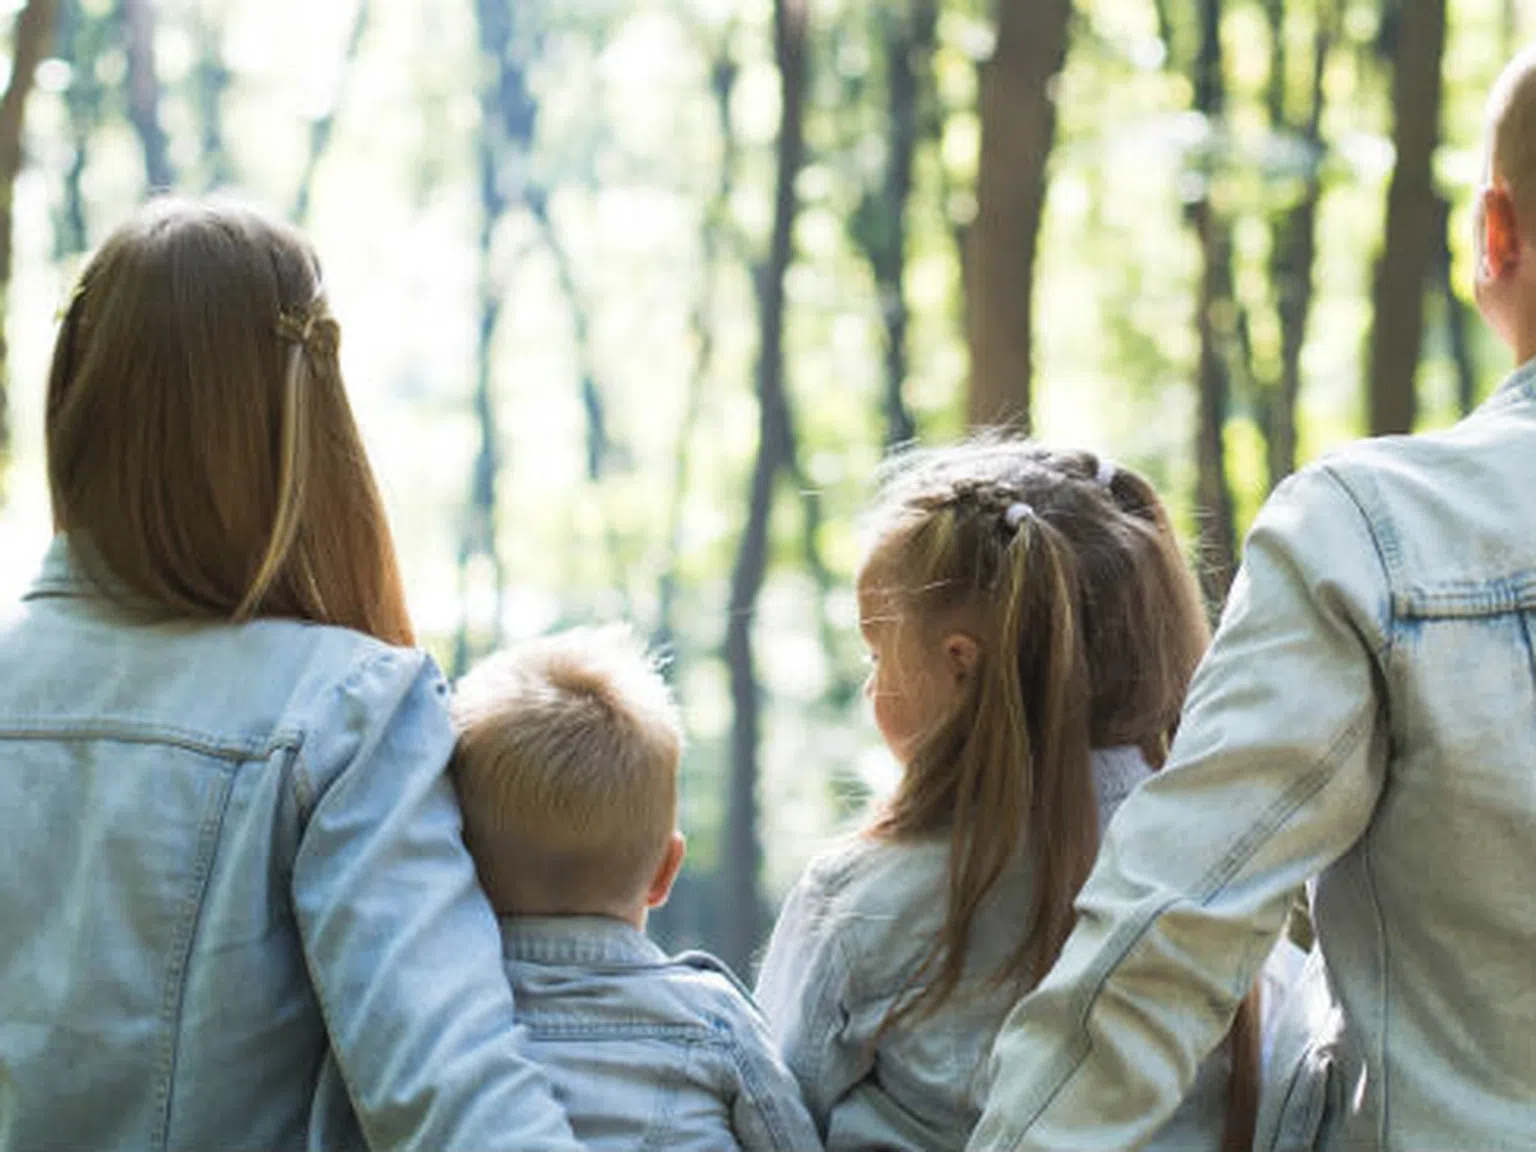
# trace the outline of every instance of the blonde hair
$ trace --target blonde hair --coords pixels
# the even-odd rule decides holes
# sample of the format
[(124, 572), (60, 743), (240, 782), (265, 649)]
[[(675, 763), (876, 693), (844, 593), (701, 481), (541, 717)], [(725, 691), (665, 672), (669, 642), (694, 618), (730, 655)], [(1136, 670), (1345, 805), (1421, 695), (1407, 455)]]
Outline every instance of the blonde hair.
[(63, 318), (50, 367), (46, 414), (48, 469), (55, 526), (70, 535), (77, 557), (103, 588), (157, 614), (237, 620), (266, 616), (290, 617), (349, 627), (398, 645), (414, 642), (395, 551), (379, 493), (345, 393), (338, 357), (340, 330), (327, 308), (315, 253), (298, 232), (239, 205), (163, 199), (152, 202), (112, 234), (87, 265)]
[[(1010, 861), (1023, 851), (1032, 865), (1032, 904), (1020, 912), (1018, 944), (994, 979), (1027, 990), (1052, 966), (1073, 926), (1073, 903), (1098, 851), (1097, 803), (1090, 762), (1093, 748), (1136, 744), (1155, 768), (1165, 761), (1190, 680), (1210, 638), (1204, 606), (1162, 503), (1146, 479), (1090, 453), (1052, 451), (1026, 440), (984, 437), (957, 446), (899, 454), (886, 465), (874, 518), (875, 538), (859, 581), (892, 609), (895, 628), (916, 629), (931, 641), (959, 627), (979, 641), (978, 661), (956, 706), (919, 739), (895, 794), (868, 832), (893, 841), (947, 833), (951, 844), (945, 923), (884, 1028), (933, 1013), (960, 988), (975, 920)], [(1237, 1105), (1257, 1074), (1256, 1067), (1233, 1077), (1233, 1102)], [(1229, 1127), (1253, 1126), (1244, 1104), (1229, 1111)]]
[(465, 818), (465, 837), (491, 901), (502, 914), (615, 913), (642, 897), (665, 853), (676, 822), (676, 780), (683, 742), (677, 708), (658, 670), (628, 627), (573, 630), (497, 653), (477, 666), (459, 683), (452, 708), (459, 739), (452, 766)]
[(1536, 44), (1521, 52), (1505, 67), (1495, 85), (1488, 104), (1489, 174), (1506, 186), (1519, 214), (1523, 229), (1536, 221)]

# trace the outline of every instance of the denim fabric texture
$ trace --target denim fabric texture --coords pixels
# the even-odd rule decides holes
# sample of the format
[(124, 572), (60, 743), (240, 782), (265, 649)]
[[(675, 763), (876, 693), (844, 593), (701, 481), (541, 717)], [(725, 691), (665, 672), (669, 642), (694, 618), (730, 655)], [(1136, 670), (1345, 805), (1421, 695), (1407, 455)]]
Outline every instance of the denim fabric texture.
[[(1312, 1126), (1317, 1147), (1407, 1150), (1536, 1148), (1536, 771), (1536, 363), (1525, 365), (1474, 414), (1447, 432), (1358, 443), (1284, 483), (1259, 515), (1213, 647), (1197, 675), (1169, 765), (1123, 805), (1079, 900), (1079, 924), (1052, 973), (1011, 1017), (996, 1042), (994, 1086), (973, 1146), (980, 1149), (1137, 1148), (1176, 1105), (1280, 930), (1293, 892), (1315, 875), (1314, 920), (1337, 1026), (1315, 1050), (1325, 1080)], [(1259, 1147), (1290, 1143), (1271, 1123)]]
[[(786, 899), (761, 968), (756, 992), (830, 1150), (881, 1148), (928, 1152), (962, 1148), (979, 1118), (986, 1093), (987, 1058), (994, 1036), (1018, 997), (1013, 986), (997, 987), (990, 978), (1012, 953), (1031, 895), (1030, 867), (1023, 857), (1006, 872), (977, 918), (967, 959), (967, 975), (958, 992), (931, 1017), (880, 1032), (886, 1013), (908, 994), (929, 942), (941, 929), (947, 903), (948, 838), (894, 844), (859, 836), (816, 858)], [(1160, 1137), (1167, 1148), (1200, 1148), (1219, 1140), (1226, 1109), (1228, 1054), (1221, 1048), (1209, 1060), (1199, 1087)], [(1133, 789), (1153, 774), (1138, 748), (1096, 750), (1092, 761), (1102, 828)]]
[(747, 993), (718, 959), (696, 952), (670, 957), (634, 926), (612, 917), (512, 917), (501, 921), (507, 972), (514, 989), (528, 1054), (546, 1067), (577, 1135), (593, 1152), (651, 1150), (714, 1152), (730, 1149), (814, 1152), (821, 1146), (796, 1084), (776, 1052), (763, 1019)]
[(0, 1149), (288, 1149), (364, 1138), (375, 1148), (571, 1149), (577, 1147), (541, 1073), (520, 1055), (494, 915), (477, 886), (445, 765), (452, 746), (443, 681), (428, 657), (340, 629), (283, 621), (141, 623), (85, 579), (59, 536), (31, 593), (0, 617), (0, 816), (6, 850), (0, 890)]

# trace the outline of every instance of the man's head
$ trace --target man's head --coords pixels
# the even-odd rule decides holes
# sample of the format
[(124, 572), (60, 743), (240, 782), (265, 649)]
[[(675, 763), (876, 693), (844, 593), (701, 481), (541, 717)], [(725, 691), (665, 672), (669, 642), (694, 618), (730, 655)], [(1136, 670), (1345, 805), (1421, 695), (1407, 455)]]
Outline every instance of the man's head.
[(478, 665), (458, 685), (453, 711), (459, 738), (453, 770), (465, 817), (465, 837), (491, 901), (502, 915), (606, 914), (643, 921), (645, 909), (664, 902), (683, 858), (683, 843), (676, 831), (676, 784), (683, 737), (676, 707), (661, 676), (627, 627), (574, 630), (503, 651)]
[(1490, 98), (1488, 114), (1486, 179), (1476, 206), (1476, 238), (1478, 253), (1476, 288), (1478, 305), (1492, 327), (1523, 361), (1536, 352), (1536, 48), (1536, 44), (1522, 52), (1505, 68)]

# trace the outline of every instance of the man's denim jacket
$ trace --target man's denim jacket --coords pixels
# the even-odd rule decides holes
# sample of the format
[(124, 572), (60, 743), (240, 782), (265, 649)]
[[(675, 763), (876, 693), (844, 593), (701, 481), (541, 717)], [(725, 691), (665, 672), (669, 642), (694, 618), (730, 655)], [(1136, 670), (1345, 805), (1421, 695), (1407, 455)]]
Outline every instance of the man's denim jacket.
[(519, 1023), (526, 1031), (526, 1051), (547, 1068), (578, 1137), (593, 1151), (719, 1152), (738, 1147), (751, 1152), (818, 1152), (821, 1146), (797, 1087), (774, 1048), (762, 1018), (744, 989), (718, 960), (699, 952), (669, 958), (645, 935), (624, 921), (603, 917), (509, 917), (502, 922), (507, 974), (517, 998)]
[(41, 577), (18, 608), (0, 612), (0, 1083), (0, 1149), (286, 1149), (363, 1135), (377, 1148), (569, 1149), (576, 1145), (542, 1075), (518, 1053), (494, 915), (477, 887), (445, 765), (452, 743), (441, 678), (426, 657), (345, 630), (286, 621), (141, 623), (126, 616), (83, 578), (62, 536), (53, 542)]
[[(759, 974), (757, 994), (830, 1150), (879, 1148), (923, 1152), (962, 1148), (982, 1112), (987, 1052), (1017, 993), (990, 979), (1014, 951), (1031, 896), (1031, 868), (1022, 855), (1004, 874), (976, 918), (963, 985), (933, 1016), (882, 1031), (885, 1014), (910, 992), (931, 940), (942, 927), (947, 901), (949, 838), (945, 836), (917, 842), (890, 843), (859, 836), (814, 859), (786, 900)], [(1164, 1146), (1175, 1150), (1219, 1140), (1226, 1112), (1227, 1054), (1223, 1047), (1210, 1060), (1199, 1089), (1162, 1134)], [(1139, 750), (1127, 747), (1094, 752), (1093, 767), (1102, 825), (1132, 789), (1152, 774)]]
[[(1259, 516), (1215, 642), (1195, 681), (1169, 766), (1124, 804), (1079, 901), (1079, 924), (1051, 975), (1012, 1015), (995, 1045), (995, 1078), (976, 1149), (1135, 1148), (1175, 1106), (1278, 933), (1294, 891), (1315, 874), (1314, 918), (1339, 1024), (1315, 1052), (1327, 1084), (1313, 1122), (1321, 1147), (1408, 1149), (1536, 1148), (1536, 558), (1536, 364), (1526, 366), (1472, 416), (1446, 433), (1360, 443), (1285, 483)], [(1260, 1121), (1260, 1148), (1276, 1140), (1272, 1107)]]

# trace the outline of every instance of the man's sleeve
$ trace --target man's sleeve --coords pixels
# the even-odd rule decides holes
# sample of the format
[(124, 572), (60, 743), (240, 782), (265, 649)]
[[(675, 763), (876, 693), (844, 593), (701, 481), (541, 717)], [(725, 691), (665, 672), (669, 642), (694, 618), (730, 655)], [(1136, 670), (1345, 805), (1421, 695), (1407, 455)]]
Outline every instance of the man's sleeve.
[(994, 1047), (988, 1103), (970, 1149), (1130, 1149), (1144, 1145), (1177, 1107), (1203, 1058), (1219, 1043), (1280, 930), (1296, 887), (1347, 852), (1367, 827), (1384, 782), (1386, 755), (1380, 664), (1389, 636), (1390, 596), (1375, 537), (1351, 495), (1331, 472), (1319, 468), (1294, 478), (1276, 492), (1254, 527), (1221, 627), (1196, 677), (1169, 765), (1125, 801), (1108, 832), (1097, 864), (1078, 901), (1078, 923), (1052, 973), (1011, 1013)]

